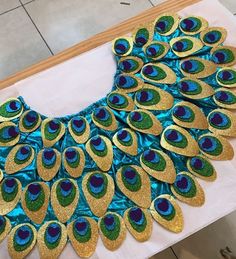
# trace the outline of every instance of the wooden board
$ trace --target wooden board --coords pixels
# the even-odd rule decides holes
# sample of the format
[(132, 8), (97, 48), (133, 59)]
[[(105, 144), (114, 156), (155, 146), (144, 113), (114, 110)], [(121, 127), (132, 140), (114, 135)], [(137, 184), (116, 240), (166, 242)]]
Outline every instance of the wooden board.
[(176, 12), (188, 6), (201, 1), (202, 0), (170, 0), (149, 9), (136, 16), (129, 19), (113, 27), (86, 40), (79, 43), (74, 46), (67, 49), (59, 53), (25, 69), (5, 79), (0, 81), (0, 89), (5, 88), (17, 82), (30, 76), (54, 66), (92, 49), (103, 44), (108, 42), (119, 36), (123, 35), (131, 31), (140, 24), (150, 21), (154, 20), (158, 15), (162, 13), (171, 11)]

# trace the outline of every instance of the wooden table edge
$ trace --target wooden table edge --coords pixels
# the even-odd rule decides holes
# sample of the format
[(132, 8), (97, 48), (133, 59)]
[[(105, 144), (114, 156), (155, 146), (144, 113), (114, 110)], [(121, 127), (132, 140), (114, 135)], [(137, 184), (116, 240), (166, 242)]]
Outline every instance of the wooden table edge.
[(166, 12), (176, 12), (188, 6), (201, 1), (202, 0), (169, 0), (165, 2), (149, 9), (119, 24), (108, 29), (107, 30), (89, 38), (63, 51), (40, 62), (14, 74), (10, 76), (5, 79), (0, 81), (0, 89), (3, 89), (14, 84), (19, 81), (42, 71), (61, 63), (83, 53), (99, 46), (110, 41), (119, 36), (126, 34), (131, 31), (137, 26), (146, 22), (152, 21), (160, 14)]

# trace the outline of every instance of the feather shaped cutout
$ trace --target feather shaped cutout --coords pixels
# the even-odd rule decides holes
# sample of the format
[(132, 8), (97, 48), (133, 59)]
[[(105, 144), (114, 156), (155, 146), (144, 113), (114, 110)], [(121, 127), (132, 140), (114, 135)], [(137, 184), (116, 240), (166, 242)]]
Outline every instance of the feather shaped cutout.
[(182, 211), (180, 207), (172, 195), (164, 194), (159, 196), (153, 200), (151, 205), (150, 210), (152, 216), (155, 220), (156, 221), (165, 228), (173, 232), (178, 233), (182, 231), (183, 229), (184, 223), (183, 218)]
[(143, 79), (144, 79), (148, 82), (152, 83), (167, 84), (174, 84), (176, 81), (176, 75), (173, 70), (166, 65), (161, 63), (155, 64), (157, 63), (148, 63), (144, 65), (141, 71), (141, 75)]
[(195, 176), (204, 180), (209, 181), (214, 181), (216, 178), (216, 172), (213, 166), (209, 160), (205, 157), (201, 155), (199, 155), (188, 159), (187, 162), (187, 167), (190, 172)]
[(129, 73), (134, 74), (141, 70), (142, 66), (143, 66), (143, 62), (141, 58), (133, 56), (128, 56), (120, 59), (118, 63), (118, 68), (124, 73)]
[(82, 186), (83, 192), (91, 210), (93, 214), (99, 217), (103, 216), (106, 212), (108, 207), (112, 200), (114, 193), (114, 187), (115, 189), (114, 183), (112, 177), (108, 174), (97, 172), (93, 172), (91, 173), (87, 173), (83, 179), (82, 184)]
[(8, 240), (8, 251), (12, 259), (13, 258), (22, 259), (26, 257), (29, 254), (36, 244), (37, 232), (34, 226), (30, 224), (26, 223), (18, 225), (17, 226), (13, 228), (9, 235)]
[(215, 92), (213, 98), (216, 104), (220, 107), (230, 109), (236, 109), (236, 93), (230, 90), (223, 88), (218, 88)]
[(107, 107), (103, 106), (100, 106), (93, 111), (92, 115), (92, 119), (94, 123), (96, 126), (105, 130), (112, 131), (116, 130), (118, 126), (117, 123), (116, 119), (112, 111), (112, 110)]
[(80, 177), (83, 171), (85, 164), (85, 156), (83, 151), (81, 148), (77, 147), (73, 146), (75, 147), (69, 147), (64, 150), (63, 155), (63, 164), (67, 172), (68, 172), (71, 177), (75, 178)]
[(155, 30), (155, 32), (164, 36), (167, 36), (171, 34), (178, 28), (178, 24), (179, 18), (178, 14), (174, 13), (164, 13), (160, 15), (159, 15), (154, 22)]
[(184, 101), (180, 101), (182, 102), (179, 102), (173, 107), (172, 112), (172, 118), (175, 123), (180, 126), (183, 127), (189, 128), (206, 129), (208, 128), (208, 123), (206, 118), (203, 112), (195, 105), (189, 102)]
[(216, 77), (216, 79), (218, 84), (224, 87), (231, 88), (236, 87), (236, 69), (228, 67), (224, 67), (226, 68), (222, 68), (217, 72)]
[(119, 188), (122, 192), (126, 196), (136, 204), (141, 207), (146, 208), (150, 207), (151, 201), (151, 191), (150, 180), (148, 176), (144, 170), (142, 168), (135, 165), (124, 165), (117, 171), (116, 176), (116, 182)]
[(0, 215), (0, 245), (1, 243), (6, 237), (10, 231), (11, 229), (11, 225), (10, 221), (7, 217), (3, 216)]
[(188, 204), (192, 206), (201, 206), (203, 205), (205, 201), (205, 197), (204, 192), (202, 188), (195, 178), (189, 173), (187, 172), (182, 172), (177, 174), (176, 179), (173, 185), (171, 185), (171, 190), (177, 199)]
[(214, 47), (219, 45), (221, 44), (225, 41), (227, 34), (227, 30), (222, 27), (210, 27), (201, 32), (200, 37), (200, 38), (205, 45), (210, 47)]
[(175, 125), (171, 125), (171, 126), (166, 127), (161, 136), (161, 141), (160, 143), (162, 147), (172, 152), (174, 152), (181, 155), (188, 156), (194, 156), (198, 154), (199, 152), (199, 148), (197, 143), (193, 137), (191, 136), (189, 132), (184, 129), (180, 127)]
[(112, 45), (112, 50), (115, 55), (120, 56), (126, 56), (130, 54), (133, 48), (133, 43), (132, 38), (128, 37), (120, 37), (113, 40)]
[(23, 209), (26, 214), (33, 222), (37, 224), (41, 224), (44, 220), (47, 212), (49, 201), (50, 194), (50, 190), (47, 184), (43, 182), (34, 182), (27, 185), (24, 190), (21, 197), (21, 204)]
[(93, 137), (86, 143), (86, 150), (90, 156), (101, 170), (104, 171), (108, 171), (111, 167), (113, 159), (113, 149), (111, 141), (106, 137), (101, 135), (97, 135)]
[(9, 98), (8, 100), (0, 104), (0, 122), (13, 120), (13, 119), (17, 118), (22, 114), (23, 110), (23, 106), (20, 100), (16, 98)]
[(67, 230), (65, 226), (59, 222), (57, 221), (49, 221), (42, 225), (38, 232), (37, 238), (40, 257), (41, 259), (45, 259), (58, 258), (61, 253), (63, 250), (67, 242)]
[(186, 57), (195, 53), (201, 49), (202, 49), (203, 45), (201, 41), (198, 39), (193, 37), (185, 36), (180, 36), (182, 37), (178, 37), (171, 39), (170, 44), (171, 48), (175, 55), (176, 55), (179, 57)]
[(114, 80), (114, 83), (116, 87), (117, 87), (119, 91), (125, 93), (129, 93), (134, 92), (142, 88), (144, 83), (140, 78), (130, 74), (124, 73), (117, 75)]
[(153, 38), (153, 33), (154, 29), (152, 24), (145, 24), (145, 26), (140, 26), (134, 29), (133, 33), (131, 34), (134, 36), (132, 36), (134, 44), (138, 47), (142, 47)]
[(168, 43), (159, 41), (152, 41), (144, 46), (143, 49), (144, 52), (147, 57), (148, 58), (152, 60), (159, 60), (163, 58), (168, 52), (170, 47), (169, 47)]
[(37, 170), (40, 177), (45, 181), (49, 181), (53, 179), (58, 172), (61, 165), (61, 156), (60, 152), (55, 149), (51, 148), (46, 148), (38, 152), (37, 159)]
[(218, 47), (214, 47), (211, 51), (211, 58), (214, 63), (219, 66), (232, 66), (236, 64), (236, 48), (231, 46), (216, 46)]
[(172, 95), (165, 91), (161, 89), (151, 85), (145, 84), (143, 88), (142, 89), (137, 91), (135, 95), (135, 102), (136, 106), (142, 109), (153, 110), (165, 110), (170, 109), (173, 105), (174, 99)]
[(218, 135), (208, 133), (200, 136), (198, 140), (198, 144), (201, 152), (206, 156), (211, 159), (216, 160), (230, 160), (232, 159), (234, 155), (234, 151), (232, 146), (231, 145), (228, 141), (228, 140)]
[(20, 133), (18, 127), (12, 122), (2, 122), (0, 125), (0, 146), (6, 146), (4, 147), (11, 146), (12, 146), (18, 143), (20, 139)]
[(19, 123), (19, 128), (21, 132), (24, 132), (29, 133), (35, 131), (40, 125), (42, 120), (41, 119), (40, 115), (36, 112), (32, 110), (27, 110), (29, 111), (24, 112), (21, 117)]
[(79, 217), (68, 225), (67, 228), (68, 235), (71, 243), (78, 256), (85, 258), (91, 257), (95, 251), (98, 239), (98, 228), (97, 223), (94, 219), (87, 217)]
[(169, 183), (173, 183), (174, 182), (176, 177), (176, 173), (174, 165), (172, 161), (168, 155), (163, 152), (159, 150), (153, 149), (148, 149), (143, 152), (140, 157), (140, 163), (142, 168), (150, 175), (156, 179), (165, 182)]
[(190, 35), (194, 35), (204, 30), (208, 27), (208, 23), (204, 18), (197, 16), (187, 16), (189, 17), (182, 18), (179, 23), (179, 26), (180, 30), (186, 34)]
[(128, 114), (127, 121), (128, 125), (133, 129), (139, 131), (143, 133), (155, 135), (159, 135), (160, 134), (162, 130), (162, 126), (158, 119), (150, 112), (145, 110), (140, 109), (132, 111), (129, 115)]
[(29, 145), (25, 144), (19, 144), (15, 146), (11, 149), (11, 150), (7, 157), (5, 164), (5, 172), (8, 174), (13, 174), (25, 168), (32, 163), (33, 160), (35, 156), (35, 152), (33, 148)]
[(132, 156), (136, 156), (138, 152), (138, 144), (137, 137), (136, 133), (132, 130), (128, 128), (124, 128), (115, 133), (115, 134), (113, 137), (113, 143), (123, 152)]
[(127, 228), (132, 235), (137, 241), (142, 242), (147, 241), (150, 237), (152, 233), (153, 225), (152, 219), (150, 214), (148, 210), (137, 207), (134, 207), (127, 209), (124, 214), (124, 221)]
[(58, 180), (52, 185), (51, 194), (51, 203), (54, 211), (56, 215), (60, 222), (64, 223), (66, 222), (70, 219), (74, 212), (76, 208), (79, 201), (79, 190), (76, 181), (71, 179), (63, 178), (59, 180)]
[(112, 91), (107, 97), (107, 104), (108, 104), (110, 108), (117, 110), (130, 111), (132, 111), (135, 107), (133, 100), (133, 99), (126, 94), (119, 91)]
[(76, 143), (81, 144), (85, 143), (88, 139), (90, 135), (90, 127), (86, 119), (87, 118), (85, 118), (81, 116), (75, 116), (69, 121), (68, 125), (68, 129), (71, 135)]
[(126, 235), (126, 230), (124, 222), (121, 216), (120, 215), (116, 213), (109, 212), (106, 214), (101, 218), (99, 220), (98, 224), (100, 232), (100, 235), (104, 245), (107, 249), (113, 251), (119, 248), (125, 239)]
[(209, 85), (202, 81), (197, 79), (193, 79), (188, 77), (184, 77), (178, 82), (177, 87), (178, 89), (180, 94), (190, 99), (200, 99), (208, 97), (213, 95), (214, 93), (214, 89)]
[(196, 57), (191, 57), (187, 58), (181, 62), (180, 63), (180, 69), (183, 75), (187, 77), (194, 78), (204, 78), (209, 76), (215, 73), (217, 68), (215, 64), (212, 62), (211, 61)]

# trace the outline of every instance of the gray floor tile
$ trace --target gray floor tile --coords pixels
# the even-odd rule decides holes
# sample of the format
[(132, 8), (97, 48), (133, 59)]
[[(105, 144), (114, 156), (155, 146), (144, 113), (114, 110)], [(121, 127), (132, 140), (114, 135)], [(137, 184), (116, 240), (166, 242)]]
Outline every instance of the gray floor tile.
[(221, 3), (234, 14), (236, 13), (236, 1), (234, 0), (220, 0)]
[(30, 3), (25, 6), (37, 26), (52, 49), (54, 53), (56, 53), (75, 44), (120, 22), (135, 15), (152, 6), (148, 0), (127, 0), (122, 2), (129, 2), (131, 5), (121, 5), (119, 0), (101, 0), (97, 1), (91, 0), (37, 0)]
[(19, 0), (0, 0), (0, 14), (1, 14), (12, 9), (18, 7), (16, 6), (20, 6), (20, 4)]
[(162, 3), (166, 1), (167, 0), (149, 0), (153, 3), (152, 4), (156, 6), (157, 5)]
[(176, 258), (171, 249), (169, 248), (149, 258), (150, 259), (176, 259)]
[(26, 14), (22, 7), (10, 12), (4, 14), (0, 16), (0, 56), (0, 78), (2, 79), (11, 74), (14, 73), (47, 57), (51, 55), (48, 49), (35, 28)]
[(235, 212), (221, 219), (216, 222), (193, 235), (186, 239), (173, 246), (175, 252), (179, 259), (223, 259), (219, 251), (227, 246), (231, 249), (234, 255), (236, 255), (236, 212)]
[(33, 1), (38, 1), (36, 0), (21, 0), (22, 4), (26, 4)]

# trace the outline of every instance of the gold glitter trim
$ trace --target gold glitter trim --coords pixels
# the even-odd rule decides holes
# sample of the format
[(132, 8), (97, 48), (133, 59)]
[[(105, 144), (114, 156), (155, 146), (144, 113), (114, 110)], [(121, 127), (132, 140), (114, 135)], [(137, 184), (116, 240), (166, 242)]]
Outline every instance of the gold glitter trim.
[[(157, 197), (157, 198), (153, 200), (151, 205), (150, 210), (152, 216), (155, 220), (156, 221), (165, 228), (173, 232), (178, 233), (182, 232), (184, 225), (184, 221), (182, 211), (175, 198), (170, 195), (166, 194), (164, 194)], [(169, 221), (164, 219), (159, 213), (155, 210), (154, 205), (155, 200), (159, 198), (163, 198), (169, 200), (172, 205), (174, 208), (176, 213), (173, 219)]]
[(83, 119), (84, 119), (86, 125), (85, 127), (85, 131), (82, 135), (78, 136), (74, 133), (71, 126), (72, 120), (69, 121), (68, 125), (68, 129), (70, 134), (76, 143), (81, 144), (85, 143), (88, 139), (90, 135), (90, 126), (86, 118), (81, 116), (79, 116)]
[(113, 107), (109, 105), (109, 102), (107, 102), (107, 103), (111, 109), (113, 109), (123, 111), (132, 111), (135, 107), (133, 99), (128, 95), (119, 90), (115, 90), (117, 91), (113, 91), (108, 94), (107, 99), (109, 99), (110, 95), (113, 94), (117, 93), (118, 94), (122, 96), (127, 99), (128, 103), (128, 106), (124, 108), (118, 109), (120, 108)]
[[(171, 125), (167, 127), (166, 127), (163, 132), (161, 136), (161, 141), (160, 143), (163, 148), (181, 155), (185, 156), (189, 156), (189, 157), (197, 155), (199, 153), (199, 149), (198, 145), (196, 141), (190, 134), (188, 131), (176, 125)], [(165, 140), (164, 135), (167, 130), (169, 130), (170, 129), (177, 130), (185, 136), (188, 142), (187, 147), (184, 148), (176, 147), (170, 144)]]
[[(180, 70), (182, 74), (186, 77), (189, 77), (190, 79), (194, 78), (204, 78), (209, 76), (215, 73), (217, 68), (216, 64), (215, 64), (211, 61), (196, 57), (188, 57), (180, 62)], [(196, 60), (202, 62), (204, 66), (204, 70), (198, 73), (193, 74), (183, 71), (181, 67), (183, 62), (188, 60), (190, 61), (192, 60)]]
[[(225, 28), (221, 27), (210, 27), (206, 29), (200, 33), (200, 38), (204, 45), (208, 46), (213, 47), (217, 46), (223, 43), (225, 40), (227, 36), (227, 32)], [(220, 31), (222, 35), (221, 34), (221, 39), (217, 42), (212, 44), (208, 43), (206, 43), (203, 39), (206, 33), (207, 34), (209, 32), (214, 31), (216, 30), (216, 31)]]
[(191, 15), (186, 17), (185, 17), (180, 20), (179, 23), (179, 25), (182, 21), (182, 20), (193, 17), (194, 18), (196, 18), (200, 20), (202, 24), (200, 28), (199, 29), (199, 30), (192, 32), (184, 31), (181, 27), (180, 25), (179, 28), (183, 33), (184, 33), (188, 35), (193, 35), (197, 34), (202, 31), (206, 29), (208, 26), (208, 21), (206, 20), (202, 17), (198, 16)]
[(53, 149), (56, 155), (56, 161), (54, 166), (52, 167), (54, 168), (49, 168), (49, 169), (43, 166), (42, 155), (42, 154), (44, 150), (45, 149), (40, 150), (37, 156), (37, 167), (38, 175), (45, 181), (49, 181), (53, 179), (58, 172), (61, 165), (61, 156), (60, 152), (55, 149)]
[(112, 122), (110, 126), (103, 126), (100, 122), (96, 121), (95, 116), (93, 111), (91, 117), (94, 124), (98, 127), (105, 130), (110, 131), (115, 131), (117, 129), (118, 125), (117, 121), (114, 114), (111, 109), (106, 106), (100, 106), (99, 108), (105, 109), (110, 115), (111, 116), (111, 120)]
[(157, 16), (157, 17), (154, 22), (154, 29), (157, 22), (161, 17), (166, 16), (172, 16), (174, 20), (174, 23), (172, 27), (169, 31), (165, 33), (161, 33), (157, 32), (159, 34), (165, 36), (167, 36), (173, 33), (178, 27), (179, 20), (180, 18), (178, 14), (176, 13), (169, 12), (167, 13), (162, 13), (161, 15)]
[(148, 210), (140, 208), (144, 214), (146, 218), (147, 224), (145, 230), (141, 232), (136, 231), (132, 226), (129, 221), (128, 216), (129, 211), (133, 208), (130, 208), (126, 210), (123, 217), (126, 227), (128, 230), (136, 240), (140, 242), (144, 242), (148, 240), (151, 236), (153, 228), (153, 221), (151, 216)]
[(82, 217), (86, 219), (87, 219), (90, 224), (91, 230), (91, 236), (90, 240), (84, 243), (81, 243), (77, 240), (76, 239), (73, 234), (73, 225), (74, 221), (70, 223), (67, 227), (68, 236), (75, 251), (79, 257), (86, 258), (90, 257), (94, 254), (96, 247), (98, 239), (98, 228), (97, 223), (94, 219), (87, 217)]
[[(162, 84), (175, 84), (176, 82), (176, 75), (174, 71), (171, 68), (164, 64), (160, 63), (148, 63), (144, 65), (141, 71), (141, 75), (143, 79), (144, 79), (148, 82)], [(164, 79), (156, 80), (151, 79), (147, 77), (143, 74), (143, 70), (144, 70), (146, 66), (151, 66), (149, 65), (160, 68), (166, 73), (166, 77)]]
[(65, 180), (68, 178), (61, 178), (55, 182), (54, 183), (52, 186), (51, 191), (51, 201), (52, 207), (56, 216), (60, 222), (65, 223), (70, 219), (74, 212), (76, 208), (79, 201), (79, 191), (78, 186), (76, 181), (72, 179), (68, 179), (74, 185), (76, 192), (75, 198), (74, 199), (72, 203), (67, 206), (64, 207), (60, 205), (60, 204), (57, 197), (56, 189), (58, 185), (61, 180)]
[(149, 111), (141, 109), (138, 109), (133, 111), (142, 112), (149, 115), (153, 122), (153, 124), (151, 128), (147, 129), (141, 129), (134, 127), (131, 123), (129, 115), (127, 117), (127, 122), (130, 127), (135, 130), (146, 134), (151, 134), (156, 136), (160, 134), (162, 131), (162, 125), (155, 115), (153, 115), (153, 113)]
[(177, 175), (185, 175), (189, 177), (194, 181), (196, 188), (196, 194), (194, 197), (188, 198), (190, 197), (185, 197), (177, 193), (173, 187), (173, 185), (170, 186), (172, 192), (178, 200), (179, 200), (192, 206), (201, 206), (204, 204), (205, 200), (205, 195), (203, 190), (201, 186), (197, 181), (194, 176), (187, 172), (182, 172)]
[(0, 104), (0, 107), (6, 103), (10, 101), (14, 101), (19, 102), (21, 103), (21, 111), (15, 116), (9, 118), (1, 116), (0, 117), (0, 122), (9, 121), (13, 120), (14, 119), (20, 117), (23, 112), (23, 106), (20, 100), (17, 98), (8, 98), (6, 101)]
[(123, 88), (119, 88), (119, 87), (116, 83), (115, 85), (119, 91), (119, 92), (124, 93), (130, 93), (135, 92), (143, 87), (144, 83), (144, 82), (141, 78), (131, 74), (127, 73), (123, 73), (120, 75), (125, 76), (127, 76), (132, 78), (137, 81), (138, 85), (136, 87), (132, 88), (128, 89), (130, 88), (125, 89)]
[(217, 64), (219, 63), (215, 64), (219, 67), (227, 67), (232, 66), (236, 64), (236, 47), (225, 45), (223, 46), (217, 46), (211, 49), (210, 54), (212, 55), (216, 50), (227, 49), (231, 51), (232, 51), (234, 58), (235, 59), (231, 62), (223, 64)]
[[(113, 214), (117, 216), (119, 218), (120, 222), (120, 232), (118, 238), (115, 240), (111, 240), (104, 236), (100, 228), (101, 220), (101, 218), (99, 219), (98, 224), (100, 232), (100, 235), (104, 245), (107, 249), (113, 251), (117, 249), (121, 246), (124, 241), (126, 237), (126, 229), (125, 224), (122, 217), (118, 214), (116, 213), (108, 212), (109, 214)], [(104, 216), (105, 218), (105, 215)]]
[(217, 71), (216, 76), (216, 80), (219, 85), (227, 88), (232, 88), (236, 87), (236, 83), (232, 84), (224, 84), (218, 80), (218, 74), (223, 71), (226, 70), (232, 70), (236, 72), (236, 69), (235, 68), (226, 66), (226, 67), (221, 68)]
[(19, 128), (21, 132), (29, 133), (35, 131), (40, 125), (42, 121), (41, 116), (37, 113), (39, 117), (38, 116), (38, 121), (36, 125), (31, 129), (28, 129), (23, 126), (23, 120), (26, 115), (30, 112), (32, 112), (32, 110), (27, 110), (29, 111), (25, 111), (22, 115), (19, 121)]
[(234, 156), (234, 150), (232, 146), (229, 141), (225, 138), (216, 134), (211, 133), (208, 133), (201, 135), (198, 140), (199, 141), (202, 137), (207, 136), (212, 136), (217, 138), (221, 143), (223, 148), (222, 153), (217, 156), (214, 156), (206, 153), (202, 150), (200, 150), (205, 156), (213, 160), (232, 160)]
[(213, 171), (213, 172), (212, 176), (208, 177), (206, 177), (195, 172), (193, 172), (195, 171), (191, 169), (190, 163), (190, 159), (187, 160), (187, 168), (191, 173), (192, 174), (197, 177), (206, 181), (212, 181), (216, 180), (217, 176), (214, 166), (212, 164), (209, 159), (206, 159), (208, 158), (204, 156), (199, 154), (198, 157), (201, 157), (208, 162), (208, 163), (212, 165)]
[(198, 94), (191, 95), (185, 94), (184, 93), (179, 91), (181, 95), (182, 95), (190, 99), (196, 99), (196, 100), (211, 96), (214, 94), (214, 89), (209, 85), (202, 81), (198, 79), (194, 79), (189, 77), (185, 77), (183, 78), (178, 82), (181, 83), (182, 81), (189, 80), (193, 81), (201, 85), (201, 87), (202, 91)]
[[(131, 37), (127, 37), (123, 36), (124, 37), (119, 37), (115, 38), (112, 42), (112, 49), (113, 53), (117, 56), (127, 56), (132, 52), (133, 48), (133, 42)], [(120, 39), (123, 39), (128, 41), (129, 43), (130, 48), (129, 49), (125, 54), (117, 54), (114, 48), (115, 44), (116, 41)]]
[(132, 39), (134, 43), (135, 44), (136, 44), (135, 42), (135, 38), (138, 31), (138, 30), (143, 29), (147, 29), (149, 33), (149, 37), (147, 43), (142, 46), (144, 46), (150, 42), (151, 41), (152, 41), (154, 33), (154, 26), (153, 22), (149, 22), (151, 23), (146, 23), (138, 26), (133, 30), (132, 35)]
[[(6, 143), (0, 141), (0, 146), (9, 147), (7, 146), (12, 146), (18, 143), (20, 139), (20, 134), (18, 134), (18, 136), (11, 141)], [(9, 126), (10, 127), (16, 127), (16, 124), (12, 122), (2, 122), (0, 125), (0, 131), (5, 127)]]
[(60, 122), (61, 127), (59, 135), (55, 138), (56, 139), (50, 140), (46, 139), (44, 131), (45, 131), (45, 127), (47, 123), (53, 120), (52, 118), (48, 118), (44, 120), (43, 119), (41, 126), (41, 134), (44, 147), (49, 147), (53, 146), (56, 142), (60, 140), (61, 138), (65, 133), (65, 125), (61, 122), (58, 120), (59, 124)]
[[(83, 179), (82, 182), (82, 188), (83, 192), (91, 210), (95, 216), (101, 217), (102, 216), (106, 213), (108, 207), (112, 200), (114, 194), (115, 188), (113, 178), (108, 174), (104, 174), (98, 171), (94, 171), (96, 172), (87, 173)], [(96, 198), (92, 196), (89, 192), (87, 188), (87, 183), (90, 176), (95, 173), (102, 174), (106, 177), (108, 182), (107, 185), (107, 191), (104, 196), (100, 198)]]
[[(38, 242), (38, 246), (40, 257), (42, 259), (47, 259), (58, 258), (61, 253), (63, 250), (67, 242), (67, 230), (65, 226), (59, 222), (54, 220), (53, 221), (49, 221), (42, 225), (38, 232), (38, 236), (37, 238)], [(56, 223), (60, 225), (61, 227), (61, 239), (57, 247), (53, 249), (48, 249), (44, 241), (44, 238), (45, 232), (47, 228), (50, 223)]]
[[(46, 215), (49, 202), (50, 193), (50, 189), (46, 183), (42, 182), (33, 182), (29, 184), (28, 184), (23, 191), (21, 197), (21, 204), (23, 209), (26, 214), (33, 222), (37, 224), (41, 224), (44, 220)], [(39, 183), (42, 188), (44, 192), (45, 196), (44, 204), (42, 206), (39, 210), (35, 211), (31, 211), (27, 208), (25, 200), (25, 195), (29, 185), (35, 183)]]
[(150, 110), (165, 110), (169, 109), (173, 106), (174, 100), (173, 96), (169, 93), (159, 88), (148, 84), (144, 84), (143, 88), (141, 89), (142, 91), (149, 90), (153, 90), (157, 92), (160, 96), (160, 100), (157, 104), (151, 105), (141, 105), (137, 100), (137, 92), (135, 95), (135, 101), (134, 99), (135, 104), (138, 108)]
[[(220, 107), (230, 109), (236, 109), (236, 103), (232, 104), (226, 104), (218, 101), (215, 97), (214, 95), (213, 98), (213, 99), (216, 104)], [(228, 92), (235, 96), (236, 99), (236, 92), (225, 88), (219, 88), (214, 92), (216, 93), (220, 91)]]
[[(10, 257), (16, 259), (24, 259), (31, 251), (34, 247), (36, 243), (37, 232), (34, 226), (28, 223), (22, 223), (24, 224), (17, 225), (17, 226), (13, 228), (8, 237), (8, 250)], [(33, 239), (31, 244), (28, 248), (24, 250), (19, 252), (14, 249), (14, 238), (15, 232), (22, 226), (26, 226), (30, 227), (33, 233)]]
[(146, 50), (150, 45), (155, 44), (159, 44), (163, 45), (165, 50), (164, 51), (160, 56), (151, 58), (152, 57), (147, 57), (150, 58), (152, 60), (159, 60), (165, 56), (168, 52), (170, 48), (169, 44), (165, 42), (159, 41), (152, 41), (150, 42), (143, 47), (143, 51), (145, 54), (146, 55), (147, 55)]
[(142, 159), (143, 155), (140, 156), (140, 164), (143, 169), (150, 175), (156, 179), (162, 181), (162, 182), (173, 183), (175, 180), (176, 176), (176, 172), (174, 164), (170, 157), (168, 155), (161, 151), (156, 149), (149, 149), (160, 154), (164, 159), (166, 163), (166, 166), (164, 170), (163, 171), (159, 171), (152, 169), (144, 164), (142, 161)]
[[(173, 53), (179, 57), (186, 57), (191, 55), (203, 48), (203, 46), (202, 42), (198, 39), (193, 37), (187, 36), (180, 36), (182, 37), (177, 37), (170, 40), (170, 45), (173, 52)], [(189, 40), (193, 43), (193, 47), (190, 50), (179, 52), (173, 49), (173, 46), (177, 41), (184, 40), (186, 39)]]
[(3, 172), (0, 168), (0, 183), (2, 181), (4, 177)]
[[(134, 56), (125, 56), (127, 57), (122, 57), (118, 62), (118, 68), (120, 65), (120, 63), (126, 60), (130, 60), (128, 59), (134, 60), (139, 64), (137, 69), (131, 72), (126, 72), (129, 74), (134, 74), (141, 70), (142, 67), (144, 63), (143, 62), (141, 58)], [(125, 72), (126, 71), (121, 70), (121, 71)]]
[(10, 231), (11, 229), (11, 225), (10, 220), (6, 217), (4, 215), (4, 217), (6, 221), (5, 229), (4, 230), (0, 235), (0, 245), (1, 243), (6, 237)]
[(143, 208), (149, 208), (151, 203), (151, 189), (150, 180), (148, 176), (144, 170), (140, 167), (135, 165), (129, 165), (130, 167), (135, 169), (138, 173), (141, 179), (141, 188), (137, 191), (131, 191), (126, 188), (122, 180), (122, 174), (121, 174), (123, 167), (122, 167), (117, 171), (116, 176), (116, 182), (118, 186), (122, 193), (139, 206)]
[(86, 144), (86, 150), (90, 156), (101, 170), (104, 171), (108, 171), (111, 167), (113, 160), (113, 149), (111, 141), (106, 137), (101, 135), (97, 135), (102, 138), (102, 139), (105, 143), (107, 148), (107, 155), (103, 157), (101, 157), (95, 154), (92, 150), (90, 146), (90, 144), (91, 138)]
[[(83, 171), (85, 164), (85, 156), (83, 150), (81, 148), (74, 146), (70, 147), (68, 147), (64, 150), (62, 160), (63, 158), (63, 164), (66, 170), (71, 177), (76, 178), (80, 177)], [(69, 165), (66, 160), (65, 155), (66, 151), (70, 148), (73, 148), (77, 150), (79, 154), (80, 159), (79, 162), (78, 166), (74, 168)]]
[(172, 114), (172, 118), (174, 122), (178, 125), (182, 127), (189, 128), (204, 129), (208, 129), (208, 123), (207, 119), (204, 114), (199, 107), (189, 102), (185, 101), (183, 101), (176, 103), (177, 104), (173, 107), (173, 111), (175, 107), (181, 106), (185, 106), (189, 108), (193, 111), (194, 115), (195, 116), (193, 121), (192, 122), (188, 122), (182, 121), (173, 115), (173, 112)]
[[(24, 144), (19, 144), (15, 146), (11, 149), (11, 150), (6, 159), (5, 166), (5, 172), (8, 174), (13, 174), (23, 169), (29, 165), (31, 164), (34, 159), (35, 155), (35, 151), (34, 150), (30, 145)], [(22, 164), (16, 164), (14, 161), (15, 156), (17, 152), (22, 146), (28, 146), (31, 150), (32, 152), (31, 156), (28, 160), (28, 161)]]
[(213, 109), (208, 115), (207, 119), (209, 120), (210, 115), (215, 112), (219, 112), (226, 115), (230, 120), (231, 121), (231, 125), (230, 128), (224, 129), (219, 129), (215, 127), (213, 127), (209, 122), (209, 130), (214, 133), (217, 134), (224, 136), (235, 137), (236, 135), (236, 118), (235, 114), (230, 111), (229, 111), (225, 109)]
[(138, 153), (138, 144), (137, 137), (136, 133), (132, 130), (128, 128), (124, 128), (122, 129), (130, 133), (131, 137), (132, 135), (133, 142), (131, 146), (126, 146), (121, 144), (118, 140), (118, 132), (116, 132), (112, 139), (114, 144), (122, 151), (132, 156), (136, 156)]

